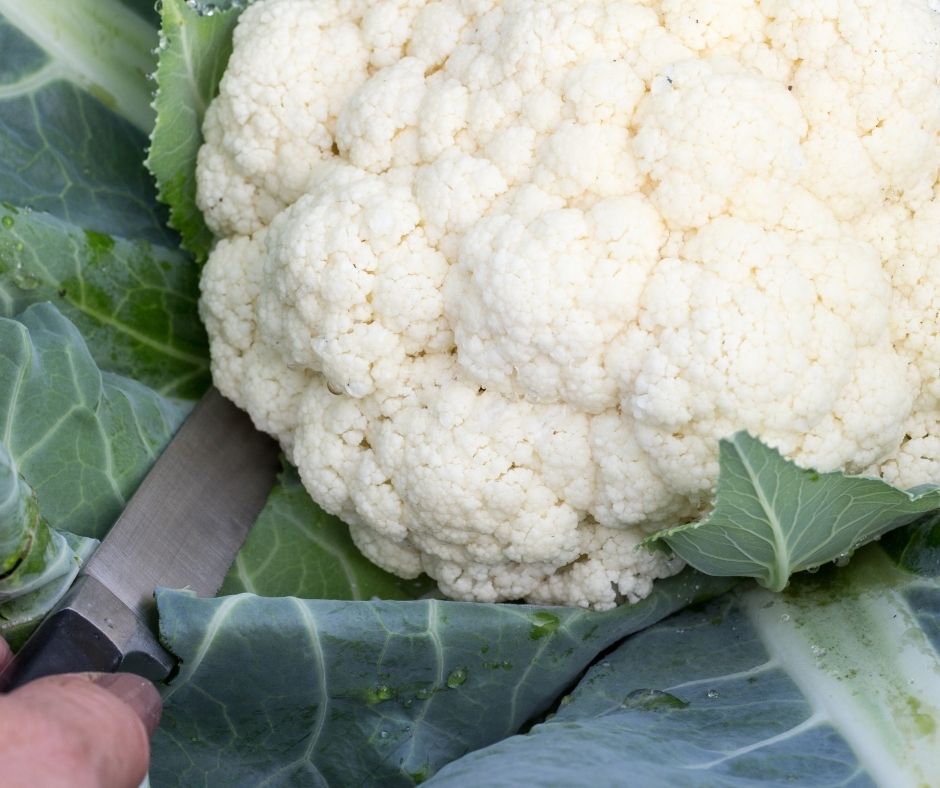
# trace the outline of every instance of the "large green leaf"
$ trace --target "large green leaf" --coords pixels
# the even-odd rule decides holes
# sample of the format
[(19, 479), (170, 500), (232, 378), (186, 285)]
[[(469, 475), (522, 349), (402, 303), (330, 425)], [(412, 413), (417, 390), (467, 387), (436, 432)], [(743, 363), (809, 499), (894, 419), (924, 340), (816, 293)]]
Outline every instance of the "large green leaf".
[(184, 246), (200, 261), (206, 259), (213, 238), (196, 204), (195, 166), (198, 150), (202, 142), (202, 123), (205, 112), (217, 89), (232, 49), (232, 31), (244, 4), (233, 0), (220, 2), (186, 2), (182, 0), (165, 0), (162, 4), (162, 34), (156, 80), (158, 88), (155, 103), (157, 118), (151, 138), (151, 148), (147, 163), (159, 186), (160, 199), (170, 207), (170, 225), (181, 233)]
[(172, 245), (173, 238), (164, 227), (147, 172), (142, 165), (142, 153), (152, 121), (150, 74), (155, 66), (153, 51), (158, 41), (157, 31), (137, 14), (115, 0), (29, 0), (0, 0), (0, 200), (50, 213), (85, 229)]
[(0, 441), (7, 447), (21, 474), (37, 494), (42, 516), (55, 528), (86, 536), (99, 537), (107, 531), (142, 478), (182, 420), (187, 409), (132, 380), (99, 370), (78, 330), (50, 304), (30, 306), (17, 320), (0, 318)]
[(311, 500), (293, 467), (285, 467), (262, 512), (259, 516), (220, 591), (224, 595), (247, 592), (263, 596), (292, 596), (304, 598), (366, 600), (375, 597), (383, 599), (414, 599), (434, 586), (429, 579), (404, 580), (382, 570), (363, 557), (352, 541), (346, 524), (325, 512)]
[[(434, 786), (605, 785), (635, 784), (650, 788), (713, 786), (935, 786), (940, 769), (940, 586), (937, 576), (910, 575), (891, 562), (882, 548), (871, 545), (847, 568), (799, 578), (786, 596), (753, 589), (680, 614), (632, 638), (590, 671), (553, 717), (526, 736), (513, 737), (455, 762), (430, 782)], [(940, 521), (934, 519), (898, 534), (913, 549), (940, 536)]]
[(419, 782), (453, 759), (518, 731), (532, 716), (544, 712), (598, 654), (613, 643), (697, 599), (725, 591), (729, 582), (688, 572), (657, 584), (653, 594), (642, 602), (601, 614), (572, 609), (436, 601), (390, 602), (303, 601), (292, 598), (269, 599), (246, 595), (201, 600), (186, 592), (158, 592), (162, 639), (182, 660), (181, 671), (166, 694), (163, 721), (154, 741), (153, 782), (154, 786), (363, 785), (397, 786)]
[(714, 508), (703, 520), (657, 533), (653, 539), (664, 541), (684, 560), (709, 575), (753, 577), (772, 590), (783, 590), (794, 572), (815, 568), (826, 562), (847, 558), (860, 546), (940, 508), (940, 488), (933, 487), (907, 493), (877, 479), (845, 476), (839, 473), (822, 474), (796, 465), (743, 431), (720, 443), (720, 472)]
[[(207, 342), (197, 314), (198, 277), (190, 262), (176, 250), (177, 237), (166, 229), (149, 175), (142, 164), (146, 135), (152, 121), (150, 72), (155, 66), (156, 28), (119, 0), (30, 1), (0, 0), (0, 315), (10, 318), (30, 304), (52, 299), (79, 326), (101, 368), (136, 378), (170, 395), (194, 399), (209, 385)], [(134, 0), (138, 12), (147, 6)]]
[[(43, 71), (28, 68), (17, 76), (44, 83), (64, 79), (75, 84), (144, 131), (149, 129), (153, 121), (146, 82), (153, 70), (154, 62), (153, 49), (156, 39), (154, 26), (134, 8), (119, 0), (70, 0), (67, 4), (54, 0), (31, 0), (27, 3), (16, 0), (0, 0), (0, 14), (45, 53)], [(131, 5), (142, 5), (139, 0)]]
[(130, 241), (79, 228), (50, 215), (0, 207), (0, 316), (12, 317), (34, 302), (51, 301), (79, 328), (99, 365), (143, 382), (167, 395), (194, 399), (207, 387), (209, 378), (206, 339), (197, 311), (198, 273), (191, 261), (177, 252), (142, 241)]

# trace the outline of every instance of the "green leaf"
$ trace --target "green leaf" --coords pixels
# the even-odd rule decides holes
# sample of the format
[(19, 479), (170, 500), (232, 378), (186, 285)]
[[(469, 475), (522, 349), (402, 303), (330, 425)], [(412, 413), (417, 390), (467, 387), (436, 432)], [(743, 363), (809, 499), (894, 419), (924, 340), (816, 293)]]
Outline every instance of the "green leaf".
[(24, 553), (28, 550), (39, 521), (38, 505), (33, 492), (19, 475), (14, 462), (4, 446), (0, 442), (0, 599), (2, 599), (4, 586), (16, 570), (23, 559)]
[(118, 0), (69, 0), (68, 4), (53, 0), (31, 0), (27, 3), (16, 0), (0, 0), (0, 14), (48, 55), (42, 74), (30, 73), (32, 80), (68, 79), (146, 132), (152, 126), (153, 114), (149, 99), (150, 89), (147, 82), (155, 63), (152, 51), (156, 42), (155, 28), (143, 17)]
[(415, 580), (404, 580), (381, 570), (361, 555), (350, 537), (347, 524), (327, 513), (311, 500), (293, 467), (285, 467), (249, 535), (220, 591), (224, 595), (247, 592), (263, 596), (293, 596), (306, 598), (364, 600), (374, 597), (385, 599), (414, 599), (432, 588), (433, 584), (426, 576)]
[(0, 635), (15, 648), (28, 632), (62, 596), (76, 576), (81, 565), (98, 543), (94, 540), (60, 534), (54, 530), (41, 518), (35, 494), (21, 477), (5, 446), (0, 442)]
[(518, 731), (532, 716), (544, 712), (597, 655), (610, 645), (691, 602), (727, 590), (729, 582), (688, 572), (657, 584), (649, 599), (602, 614), (575, 609), (436, 601), (386, 602), (303, 601), (291, 598), (266, 599), (248, 595), (203, 600), (185, 592), (159, 591), (158, 600), (163, 641), (182, 660), (181, 671), (166, 694), (163, 721), (155, 738), (152, 779), (160, 788), (211, 784), (231, 786), (284, 785), (413, 785), (459, 756)]
[(32, 591), (0, 603), (0, 634), (15, 651), (19, 648), (45, 616), (59, 601), (72, 585), (84, 563), (88, 560), (98, 544), (97, 540), (76, 536), (72, 534), (54, 532), (64, 540), (65, 545), (61, 554), (69, 560), (62, 560), (53, 565), (57, 569), (64, 569), (61, 574), (48, 573), (44, 584)]
[(0, 200), (48, 213), (84, 229), (172, 246), (175, 238), (164, 227), (163, 214), (155, 200), (152, 183), (142, 163), (142, 153), (152, 121), (150, 73), (156, 64), (152, 52), (158, 41), (157, 30), (117, 0), (29, 0), (0, 0)]
[(207, 338), (197, 315), (198, 272), (189, 259), (175, 251), (143, 241), (131, 241), (81, 229), (49, 215), (0, 207), (0, 315), (11, 318), (33, 303), (52, 301), (80, 329), (97, 363), (104, 368), (137, 379), (166, 395), (196, 399), (209, 385)]
[(36, 589), (52, 576), (62, 574), (55, 569), (68, 551), (64, 540), (42, 521), (35, 495), (26, 482), (19, 476), (16, 466), (5, 447), (0, 442), (0, 602), (21, 596)]
[(0, 0), (0, 315), (11, 318), (30, 304), (53, 299), (84, 334), (100, 367), (136, 378), (171, 396), (196, 399), (209, 383), (207, 342), (197, 314), (198, 274), (176, 247), (176, 236), (168, 231), (142, 156), (152, 117), (150, 72), (155, 66), (156, 28), (118, 0), (39, 1), (27, 3)]
[(878, 545), (868, 546), (849, 567), (797, 578), (785, 596), (754, 589), (724, 597), (701, 609), (685, 611), (633, 637), (591, 669), (552, 719), (533, 728), (529, 735), (513, 737), (454, 762), (428, 784), (434, 786), (619, 785), (628, 774), (631, 784), (660, 788), (710, 786), (914, 786), (935, 784), (940, 764), (940, 581), (900, 572)]
[(940, 513), (923, 518), (916, 529), (902, 529), (887, 534), (881, 541), (882, 546), (900, 566), (910, 572), (928, 577), (940, 577)]
[(817, 567), (831, 560), (846, 559), (860, 546), (940, 508), (940, 487), (907, 492), (876, 479), (810, 471), (799, 467), (743, 431), (720, 443), (720, 471), (714, 508), (703, 520), (656, 533), (651, 539), (665, 541), (683, 560), (709, 575), (753, 577), (770, 590), (784, 590), (792, 573)]
[(202, 142), (202, 123), (205, 112), (217, 89), (232, 49), (232, 32), (243, 5), (235, 2), (193, 3), (182, 0), (165, 0), (162, 4), (162, 37), (156, 74), (157, 92), (155, 103), (157, 118), (151, 137), (151, 145), (147, 165), (157, 180), (160, 199), (170, 207), (170, 226), (181, 233), (183, 245), (200, 262), (205, 260), (212, 242), (212, 237), (196, 204), (195, 166), (198, 150)]
[(0, 318), (0, 436), (27, 483), (37, 492), (41, 513), (52, 527), (85, 536), (99, 537), (106, 533), (143, 477), (185, 416), (186, 408), (136, 382), (98, 369), (78, 330), (49, 303), (31, 306), (16, 320)]

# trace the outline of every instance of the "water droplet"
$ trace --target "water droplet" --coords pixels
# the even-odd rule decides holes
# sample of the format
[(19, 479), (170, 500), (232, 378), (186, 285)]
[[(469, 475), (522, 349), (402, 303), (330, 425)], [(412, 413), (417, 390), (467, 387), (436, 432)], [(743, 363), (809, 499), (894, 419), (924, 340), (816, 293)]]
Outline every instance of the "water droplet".
[(14, 225), (15, 222), (12, 216), (8, 215), (4, 215), (0, 221), (5, 229), (11, 229)]
[(811, 644), (811, 651), (814, 657), (820, 658), (826, 655), (827, 651), (826, 649), (816, 644)]
[(509, 660), (505, 660), (501, 663), (501, 667), (506, 670), (510, 670), (513, 666), (512, 662), (508, 661)]
[(834, 562), (837, 567), (845, 567), (850, 562), (852, 555), (851, 551), (840, 555), (835, 558)]
[(413, 699), (407, 699), (402, 702), (403, 707), (406, 708), (411, 708), (413, 704)]
[(806, 570), (808, 573), (813, 574), (817, 573), (820, 569), (820, 566), (816, 566), (808, 567)]
[(780, 621), (785, 623), (786, 622), (790, 621), (791, 617), (789, 614), (785, 613), (780, 616)]
[(370, 704), (374, 704), (384, 702), (390, 700), (396, 696), (396, 691), (384, 683), (373, 688), (366, 691), (366, 701)]
[(379, 737), (382, 739), (386, 739), (389, 738), (390, 734), (389, 732), (385, 730), (381, 730), (379, 733)]
[(530, 639), (537, 640), (552, 634), (557, 630), (561, 623), (560, 619), (557, 615), (547, 612), (537, 612), (532, 617), (533, 624), (530, 633)]
[(17, 265), (12, 274), (12, 280), (15, 286), (23, 290), (34, 290), (42, 283), (39, 279), (24, 269), (21, 265)]
[(462, 686), (466, 681), (468, 677), (468, 670), (463, 667), (454, 670), (449, 674), (446, 680), (446, 683), (448, 687), (453, 689)]
[(429, 688), (424, 687), (417, 690), (416, 697), (420, 700), (425, 700), (431, 697), (433, 693), (433, 690)]
[(715, 689), (710, 689), (706, 692), (706, 696), (710, 699), (717, 699), (719, 696), (719, 691)]
[(675, 696), (660, 690), (650, 689), (638, 689), (628, 694), (622, 703), (623, 707), (655, 711), (686, 708), (689, 703)]
[(24, 249), (25, 247), (23, 242), (21, 241), (17, 241), (14, 246), (14, 250), (18, 253), (21, 253)]

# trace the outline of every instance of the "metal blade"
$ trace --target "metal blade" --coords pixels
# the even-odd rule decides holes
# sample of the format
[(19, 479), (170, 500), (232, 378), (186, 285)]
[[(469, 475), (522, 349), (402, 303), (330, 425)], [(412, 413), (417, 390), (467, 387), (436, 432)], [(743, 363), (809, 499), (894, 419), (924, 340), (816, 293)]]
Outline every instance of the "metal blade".
[(274, 483), (278, 462), (278, 447), (274, 440), (255, 429), (249, 417), (212, 388), (200, 401), (142, 483), (124, 511), (83, 571), (100, 582), (138, 616), (146, 621), (156, 587), (189, 588), (201, 596), (215, 595)]

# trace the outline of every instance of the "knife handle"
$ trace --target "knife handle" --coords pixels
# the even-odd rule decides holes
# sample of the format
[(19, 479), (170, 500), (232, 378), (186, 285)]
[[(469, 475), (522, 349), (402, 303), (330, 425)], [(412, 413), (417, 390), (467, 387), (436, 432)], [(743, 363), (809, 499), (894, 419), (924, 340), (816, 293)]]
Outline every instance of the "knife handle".
[(55, 674), (90, 671), (113, 672), (120, 664), (122, 655), (108, 639), (104, 638), (96, 626), (68, 607), (54, 613), (40, 626), (15, 656), (12, 662), (0, 679), (0, 690), (12, 690), (32, 680)]
[(174, 667), (174, 660), (160, 645), (148, 627), (101, 583), (91, 576), (82, 576), (26, 642), (0, 677), (0, 691), (8, 691), (35, 679), (54, 674), (90, 671), (110, 672), (121, 670), (135, 673), (156, 681), (165, 679)]

